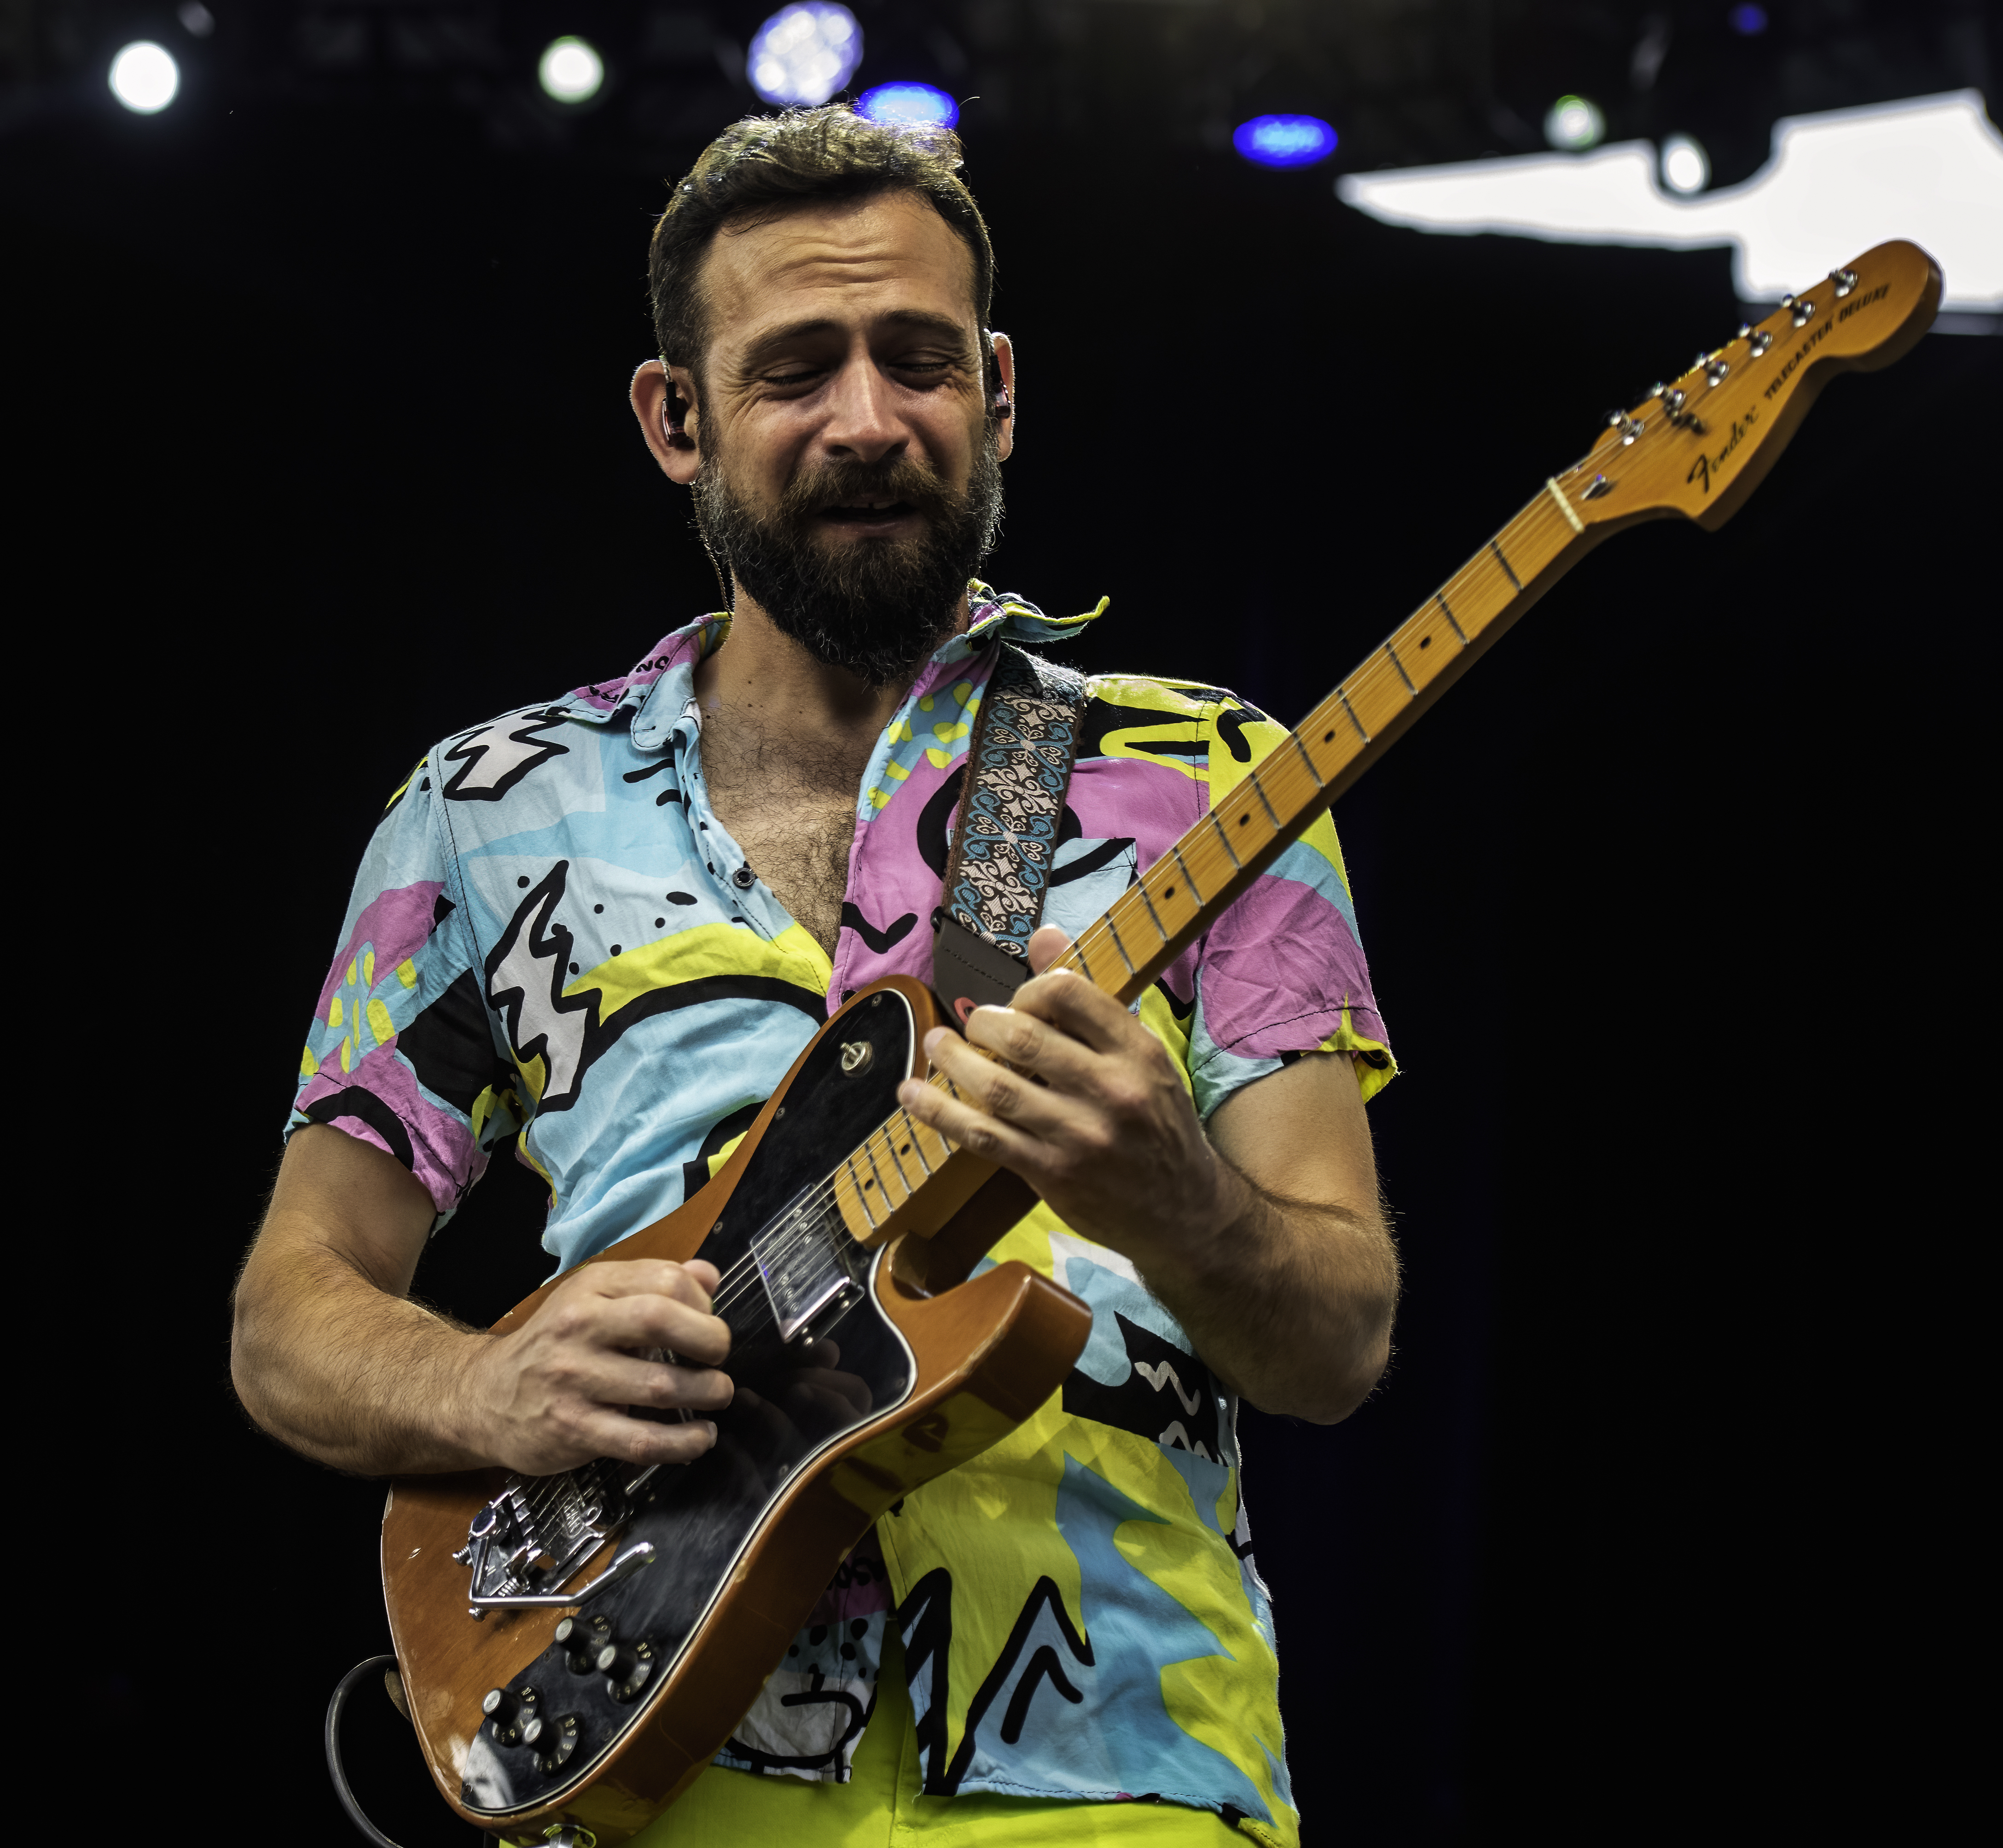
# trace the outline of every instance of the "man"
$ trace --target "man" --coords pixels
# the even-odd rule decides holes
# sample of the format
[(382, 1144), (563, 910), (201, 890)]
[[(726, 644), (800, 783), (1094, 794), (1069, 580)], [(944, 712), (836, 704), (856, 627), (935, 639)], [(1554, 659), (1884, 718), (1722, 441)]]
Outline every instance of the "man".
[[(662, 359), (638, 369), (631, 403), (662, 471), (692, 490), (704, 537), (732, 580), (731, 611), (670, 634), (631, 674), (451, 737), (427, 754), (378, 828), (316, 1017), (277, 1190), (236, 1293), (234, 1377), (253, 1417), (308, 1456), (363, 1473), (689, 1461), (714, 1440), (712, 1423), (636, 1419), (628, 1408), (720, 1409), (732, 1394), (709, 1265), (580, 1262), (666, 1213), (711, 1176), (830, 1007), (886, 973), (923, 974), (970, 728), (1006, 638), (1048, 642), (1076, 628), (969, 579), (993, 541), (1015, 429), (1014, 353), (988, 324), (993, 256), (949, 135), (879, 128), (838, 107), (736, 124), (706, 151), (656, 228), (651, 278)], [(1128, 1013), (1073, 975), (1040, 974), (967, 1029), (1012, 1072), (942, 1033), (927, 1048), (960, 1094), (907, 1083), (907, 1108), (1027, 1180), (1043, 1202), (995, 1248), (1057, 1277), (1093, 1308), (1092, 1339), (1065, 1388), (1008, 1439), (900, 1503), (846, 1567), (711, 1770), (642, 1839), (962, 1840), (1296, 1840), (1278, 1720), (1271, 1622), (1239, 1496), (1235, 1398), (1322, 1422), (1346, 1416), (1384, 1368), (1397, 1283), (1362, 1104), (1392, 1071), (1326, 817)], [(1284, 734), (1253, 709), (1199, 682), (1092, 681), (1047, 915), (1029, 948), (1037, 971)], [(453, 1325), (407, 1297), (421, 1249), (480, 1175), (488, 1146), (519, 1129), (519, 1153), (551, 1186), (546, 1245), (567, 1276), (535, 1316), (505, 1339)]]

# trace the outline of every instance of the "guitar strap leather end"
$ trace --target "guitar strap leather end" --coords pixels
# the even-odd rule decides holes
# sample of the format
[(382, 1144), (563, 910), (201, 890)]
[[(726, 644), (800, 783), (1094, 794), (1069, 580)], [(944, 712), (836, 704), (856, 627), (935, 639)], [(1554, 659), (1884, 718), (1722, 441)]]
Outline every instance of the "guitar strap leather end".
[(1031, 972), (1026, 961), (977, 936), (942, 909), (935, 912), (933, 985), (963, 1032), (970, 1011), (982, 1005), (1008, 1006)]

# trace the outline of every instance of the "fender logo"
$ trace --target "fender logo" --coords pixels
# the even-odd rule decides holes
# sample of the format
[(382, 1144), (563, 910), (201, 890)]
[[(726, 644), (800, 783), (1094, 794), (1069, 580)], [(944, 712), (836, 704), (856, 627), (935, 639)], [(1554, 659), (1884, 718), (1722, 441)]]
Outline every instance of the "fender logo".
[(1750, 426), (1758, 420), (1757, 409), (1750, 406), (1744, 413), (1744, 422), (1735, 418), (1731, 425), (1729, 439), (1715, 454), (1700, 452), (1686, 477), (1687, 482), (1701, 481), (1702, 492), (1708, 495), (1714, 470), (1722, 474), (1729, 458), (1749, 432)]

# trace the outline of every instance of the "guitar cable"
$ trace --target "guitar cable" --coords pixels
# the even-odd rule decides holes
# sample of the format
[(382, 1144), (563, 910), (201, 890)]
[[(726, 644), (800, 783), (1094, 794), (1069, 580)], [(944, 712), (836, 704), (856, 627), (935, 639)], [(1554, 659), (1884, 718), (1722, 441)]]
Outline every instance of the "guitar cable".
[[(376, 1848), (402, 1848), (374, 1825), (360, 1805), (350, 1786), (343, 1766), (340, 1741), (341, 1720), (351, 1692), (371, 1674), (396, 1670), (397, 1657), (386, 1653), (367, 1658), (350, 1670), (336, 1686), (327, 1710), (323, 1738), (327, 1765), (339, 1801), (358, 1832)], [(484, 1831), (475, 1830), (483, 1843), (494, 1839)]]

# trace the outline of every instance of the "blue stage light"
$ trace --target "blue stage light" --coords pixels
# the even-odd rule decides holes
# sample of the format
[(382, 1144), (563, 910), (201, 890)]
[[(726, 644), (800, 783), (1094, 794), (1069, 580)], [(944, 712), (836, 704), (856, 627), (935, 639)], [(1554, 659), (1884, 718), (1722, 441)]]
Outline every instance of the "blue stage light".
[(856, 113), (877, 123), (950, 128), (956, 124), (959, 107), (947, 93), (932, 86), (914, 82), (897, 82), (877, 86), (865, 92), (855, 104)]
[(1310, 115), (1270, 114), (1255, 117), (1239, 125), (1233, 132), (1232, 143), (1239, 154), (1254, 163), (1274, 168), (1297, 168), (1319, 163), (1334, 152), (1337, 144), (1337, 134), (1328, 123)]
[(847, 7), (825, 0), (802, 0), (802, 3), (786, 5), (766, 19), (753, 37), (747, 52), (747, 75), (758, 96), (771, 104), (813, 107), (823, 103), (845, 85), (862, 60), (864, 39), (859, 24)]
[(1728, 16), (1729, 23), (1734, 31), (1740, 36), (1757, 36), (1764, 32), (1769, 23), (1768, 14), (1764, 8), (1748, 0), (1733, 6)]

